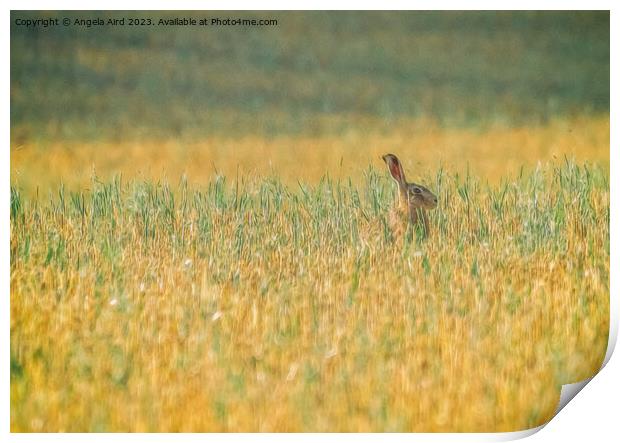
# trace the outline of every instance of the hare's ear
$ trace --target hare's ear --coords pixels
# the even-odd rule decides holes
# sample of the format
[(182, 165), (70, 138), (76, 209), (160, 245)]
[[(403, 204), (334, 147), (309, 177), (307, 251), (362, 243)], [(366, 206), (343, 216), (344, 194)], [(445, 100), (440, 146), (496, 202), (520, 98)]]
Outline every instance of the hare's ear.
[(391, 154), (387, 154), (382, 157), (384, 161), (385, 161), (392, 176), (396, 180), (399, 185), (404, 186), (406, 182), (403, 169), (401, 164), (399, 160), (395, 155)]

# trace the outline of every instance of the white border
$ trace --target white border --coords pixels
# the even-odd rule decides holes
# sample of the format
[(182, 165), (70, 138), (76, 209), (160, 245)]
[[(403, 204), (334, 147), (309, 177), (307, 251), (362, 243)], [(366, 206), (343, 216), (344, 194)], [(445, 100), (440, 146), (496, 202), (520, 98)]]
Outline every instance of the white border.
[(379, 2), (373, 2), (361, 0), (302, 0), (293, 2), (281, 0), (267, 0), (261, 1), (239, 0), (222, 1), (204, 0), (179, 0), (172, 2), (168, 0), (129, 0), (125, 1), (117, 0), (83, 2), (78, 0), (57, 0), (52, 2), (39, 0), (26, 0), (22, 1), (8, 0), (9, 9), (18, 10), (168, 10), (398, 10), (402, 9), (429, 10), (565, 10), (613, 10), (614, 1), (608, 0), (592, 0), (588, 1), (566, 0), (561, 2), (546, 0), (503, 1), (499, 5), (497, 1), (487, 0), (479, 0), (467, 1), (450, 0), (420, 1), (413, 2), (405, 0), (383, 0)]
[[(616, 78), (618, 74), (618, 28), (620, 24), (618, 8), (613, 8), (614, 2), (597, 0), (556, 2), (527, 0), (504, 2), (500, 6), (494, 1), (476, 1), (462, 2), (441, 0), (413, 3), (409, 1), (385, 0), (376, 5), (357, 1), (341, 1), (337, 3), (332, 0), (298, 1), (294, 5), (283, 1), (265, 1), (261, 2), (239, 1), (220, 2), (181, 0), (172, 3), (166, 0), (89, 2), (86, 6), (83, 1), (66, 0), (53, 2), (35, 1), (10, 1), (2, 13), (2, 49), (5, 61), (9, 61), (10, 41), (10, 9), (21, 10), (75, 9), (80, 10), (136, 10), (140, 9), (163, 10), (201, 9), (224, 10), (247, 9), (252, 10), (335, 9), (406, 9), (413, 8), (421, 10), (456, 9), (526, 10), (530, 9), (611, 10), (611, 79)], [(320, 434), (322, 440), (354, 439), (364, 441), (389, 439), (395, 441), (502, 441), (525, 437), (544, 427), (549, 428), (532, 438), (536, 441), (555, 441), (577, 437), (590, 438), (593, 434), (603, 438), (618, 434), (618, 421), (614, 415), (616, 398), (620, 390), (618, 381), (619, 363), (616, 357), (592, 382), (593, 388), (580, 394), (580, 400), (567, 406), (565, 411), (545, 426), (531, 430), (513, 433), (477, 434)], [(0, 366), (0, 374), (4, 396), (1, 406), (2, 418), (0, 434), (6, 437), (3, 441), (62, 441), (103, 440), (119, 438), (135, 441), (168, 441), (172, 440), (197, 441), (206, 438), (217, 440), (287, 441), (292, 438), (301, 441), (315, 441), (318, 435), (311, 434), (189, 434), (10, 434), (10, 403), (9, 386), (10, 382), (9, 285), (10, 278), (9, 257), (9, 186), (1, 188), (2, 200), (0, 219), (2, 240), (5, 246), (0, 255), (0, 270), (5, 291), (2, 303), (0, 322), (4, 327), (2, 339), (3, 362)], [(613, 270), (619, 268), (620, 245), (613, 229), (620, 221), (618, 196), (619, 188), (617, 169), (620, 162), (618, 149), (617, 118), (618, 90), (611, 81), (611, 145), (617, 148), (611, 150), (611, 282), (611, 322), (610, 339), (605, 361), (608, 363), (617, 340), (618, 326), (618, 282)], [(5, 140), (9, 141), (10, 127), (10, 65), (6, 62), (3, 74), (5, 87), (2, 92), (4, 99), (2, 128)], [(7, 181), (10, 176), (9, 150), (7, 145), (0, 153), (3, 170)], [(595, 429), (588, 427), (592, 423), (597, 425)]]

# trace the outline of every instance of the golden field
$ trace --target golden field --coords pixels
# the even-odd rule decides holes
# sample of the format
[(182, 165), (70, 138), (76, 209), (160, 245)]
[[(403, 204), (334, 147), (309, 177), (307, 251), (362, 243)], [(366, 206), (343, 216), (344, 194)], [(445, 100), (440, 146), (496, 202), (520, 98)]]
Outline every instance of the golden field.
[[(441, 129), (425, 124), (404, 125), (388, 133), (352, 134), (350, 138), (209, 140), (179, 149), (176, 142), (91, 146), (75, 149), (26, 147), (12, 152), (11, 261), (11, 427), (13, 431), (512, 431), (540, 425), (551, 417), (559, 399), (559, 386), (594, 375), (605, 355), (609, 319), (609, 121), (602, 117), (550, 123), (537, 128), (492, 128), (487, 131)], [(393, 196), (393, 186), (377, 157), (388, 150), (400, 154), (410, 179), (423, 182), (439, 195), (440, 207), (429, 214), (434, 231), (427, 241), (393, 237), (385, 221)]]
[(426, 176), (442, 167), (453, 172), (464, 173), (469, 170), (494, 183), (517, 174), (522, 166), (532, 168), (539, 162), (555, 162), (567, 156), (579, 162), (592, 161), (609, 170), (609, 117), (605, 115), (587, 117), (557, 118), (544, 125), (514, 127), (495, 125), (487, 128), (471, 127), (460, 128), (442, 127), (432, 120), (403, 120), (388, 126), (375, 119), (357, 116), (339, 120), (351, 129), (342, 135), (264, 137), (260, 135), (210, 137), (202, 140), (146, 139), (124, 142), (98, 141), (74, 143), (66, 142), (14, 144), (11, 154), (11, 181), (27, 193), (38, 191), (42, 198), (62, 185), (69, 189), (78, 190), (90, 187), (93, 175), (108, 180), (118, 173), (127, 178), (158, 181), (165, 180), (175, 187), (183, 176), (192, 184), (204, 186), (220, 174), (232, 179), (240, 174), (244, 176), (276, 176), (287, 184), (302, 182), (316, 182), (326, 175), (359, 183), (363, 180), (363, 173), (371, 165), (376, 168), (385, 167), (380, 156), (391, 151), (400, 156), (412, 180)]
[[(593, 376), (603, 362), (609, 329), (609, 11), (275, 11), (140, 11), (11, 11), (10, 420), (12, 432), (253, 431), (517, 431), (546, 423), (557, 407), (561, 385)], [(439, 206), (429, 213), (431, 233), (427, 239), (393, 233), (388, 214), (397, 194), (381, 155), (398, 154), (408, 178), (438, 194)], [(121, 18), (127, 15), (143, 19), (214, 16), (276, 20), (276, 26), (92, 26), (24, 27), (16, 19), (64, 18)]]

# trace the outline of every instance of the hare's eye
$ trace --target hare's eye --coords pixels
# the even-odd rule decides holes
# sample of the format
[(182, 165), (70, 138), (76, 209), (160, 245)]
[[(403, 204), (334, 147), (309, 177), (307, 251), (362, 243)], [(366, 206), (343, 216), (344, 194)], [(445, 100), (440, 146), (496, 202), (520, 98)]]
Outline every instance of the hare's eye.
[(414, 193), (419, 194), (421, 193), (421, 189), (419, 188), (413, 188)]

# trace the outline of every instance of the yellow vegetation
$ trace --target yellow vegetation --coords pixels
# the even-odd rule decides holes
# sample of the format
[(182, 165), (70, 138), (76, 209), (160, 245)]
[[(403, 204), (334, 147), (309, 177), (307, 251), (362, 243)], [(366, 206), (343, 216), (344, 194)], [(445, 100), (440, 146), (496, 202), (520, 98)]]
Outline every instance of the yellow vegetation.
[(598, 117), (578, 117), (552, 120), (548, 125), (514, 127), (494, 126), (488, 129), (441, 127), (433, 120), (403, 120), (393, 125), (383, 125), (375, 119), (357, 117), (341, 122), (349, 128), (344, 134), (313, 137), (281, 136), (270, 138), (256, 136), (230, 137), (215, 136), (204, 140), (153, 140), (143, 139), (133, 142), (56, 143), (13, 145), (11, 163), (12, 181), (28, 192), (37, 190), (44, 195), (62, 183), (69, 189), (89, 188), (93, 173), (106, 180), (119, 172), (125, 177), (160, 181), (165, 179), (175, 186), (184, 173), (192, 184), (205, 185), (218, 173), (234, 179), (238, 174), (255, 176), (276, 175), (286, 183), (316, 182), (324, 175), (350, 178), (358, 184), (367, 166), (384, 167), (380, 157), (388, 151), (399, 155), (412, 179), (426, 175), (442, 166), (448, 170), (464, 172), (469, 169), (486, 180), (497, 182), (508, 174), (515, 176), (521, 166), (532, 167), (537, 163), (561, 159), (566, 155), (580, 162), (592, 160), (609, 169), (609, 117), (602, 115)]
[[(601, 364), (607, 344), (609, 308), (609, 118), (558, 119), (539, 127), (468, 129), (442, 128), (428, 121), (402, 122), (390, 128), (361, 130), (321, 138), (214, 138), (201, 141), (157, 141), (110, 144), (25, 146), (12, 148), (11, 269), (11, 430), (15, 431), (515, 431), (547, 422), (557, 406), (560, 386), (592, 375)], [(430, 239), (393, 238), (384, 224), (393, 189), (378, 157), (388, 151), (400, 155), (411, 180), (419, 180), (439, 195), (440, 207), (429, 215), (434, 229)], [(318, 183), (325, 173), (334, 180)], [(111, 178), (122, 171), (122, 181)]]

